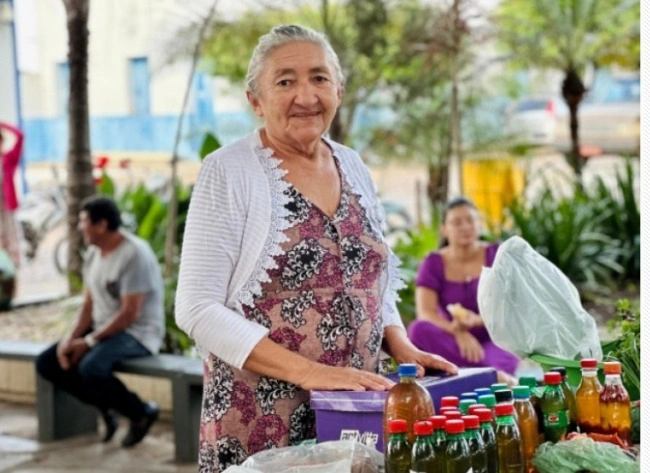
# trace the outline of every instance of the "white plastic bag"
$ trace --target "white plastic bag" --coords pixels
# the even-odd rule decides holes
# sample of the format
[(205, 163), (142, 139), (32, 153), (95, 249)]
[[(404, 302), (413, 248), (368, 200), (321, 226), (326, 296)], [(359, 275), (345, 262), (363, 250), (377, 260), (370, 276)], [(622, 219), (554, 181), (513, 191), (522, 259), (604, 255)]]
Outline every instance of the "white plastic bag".
[(485, 326), (494, 342), (499, 346), (522, 357), (535, 353), (565, 359), (573, 359), (578, 355), (602, 360), (602, 352), (595, 321), (582, 307), (577, 289), (557, 267), (538, 253), (523, 239), (515, 236), (509, 239), (499, 247), (492, 268), (483, 268), (478, 288), (478, 304)]
[(355, 441), (333, 441), (310, 445), (302, 445), (262, 451), (248, 458), (242, 465), (228, 468), (224, 473), (375, 473), (383, 471), (383, 456), (373, 448)]

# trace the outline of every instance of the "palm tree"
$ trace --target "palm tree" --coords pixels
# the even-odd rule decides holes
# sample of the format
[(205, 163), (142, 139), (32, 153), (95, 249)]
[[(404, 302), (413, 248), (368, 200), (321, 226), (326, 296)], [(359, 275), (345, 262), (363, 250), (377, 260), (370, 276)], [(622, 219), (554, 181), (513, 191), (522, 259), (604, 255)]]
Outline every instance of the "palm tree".
[(597, 66), (609, 63), (616, 63), (639, 68), (640, 0), (502, 0), (498, 15), (499, 34), (501, 42), (512, 55), (511, 59), (519, 66), (561, 70), (564, 75), (561, 87), (561, 94), (569, 109), (569, 122), (571, 141), (571, 150), (565, 157), (580, 179), (584, 162), (580, 151), (578, 111), (587, 89), (583, 81), (584, 70), (590, 65)]
[(80, 252), (82, 245), (82, 237), (77, 228), (79, 212), (82, 200), (96, 192), (92, 174), (92, 164), (90, 151), (88, 94), (88, 42), (89, 38), (88, 21), (90, 0), (63, 0), (66, 12), (68, 36), (69, 89), (68, 108), (68, 153), (67, 160), (68, 182), (68, 228), (69, 250), (68, 271), (70, 291), (74, 292), (80, 290), (82, 262)]

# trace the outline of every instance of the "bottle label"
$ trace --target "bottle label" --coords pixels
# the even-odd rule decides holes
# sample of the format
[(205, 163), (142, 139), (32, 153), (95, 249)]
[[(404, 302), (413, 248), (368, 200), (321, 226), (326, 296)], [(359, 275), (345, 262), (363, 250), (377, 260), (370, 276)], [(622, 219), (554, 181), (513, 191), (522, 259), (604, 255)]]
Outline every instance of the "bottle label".
[(544, 413), (544, 426), (550, 428), (564, 428), (568, 426), (568, 422), (569, 416), (568, 410), (563, 410), (555, 412)]

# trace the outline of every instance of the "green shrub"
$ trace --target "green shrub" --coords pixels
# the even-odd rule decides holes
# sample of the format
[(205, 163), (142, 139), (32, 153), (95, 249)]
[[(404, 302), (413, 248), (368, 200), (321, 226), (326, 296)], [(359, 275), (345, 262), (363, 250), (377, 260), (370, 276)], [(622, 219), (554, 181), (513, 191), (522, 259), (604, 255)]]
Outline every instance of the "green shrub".
[(406, 326), (416, 317), (415, 296), (415, 278), (419, 267), (421, 263), (427, 255), (438, 247), (439, 235), (439, 218), (434, 218), (433, 223), (406, 231), (406, 235), (398, 240), (392, 249), (402, 262), (401, 271), (406, 287), (399, 292), (401, 300), (398, 304), (398, 309), (403, 321)]
[(609, 329), (617, 329), (621, 331), (621, 336), (609, 345), (610, 349), (605, 353), (605, 360), (609, 360), (614, 359), (620, 361), (622, 366), (622, 380), (632, 400), (638, 400), (640, 397), (640, 387), (641, 365), (640, 353), (641, 343), (640, 338), (641, 320), (641, 316), (639, 307), (634, 305), (627, 299), (622, 299), (617, 301), (616, 308), (616, 317), (608, 323)]
[(575, 188), (573, 197), (557, 196), (551, 187), (547, 185), (537, 200), (532, 205), (524, 205), (522, 199), (518, 199), (505, 210), (511, 221), (511, 229), (501, 231), (500, 239), (504, 240), (513, 234), (518, 234), (542, 255), (557, 266), (572, 281), (594, 287), (600, 284), (611, 284), (613, 280), (624, 272), (621, 262), (623, 251), (619, 240), (606, 232), (606, 222), (612, 218), (613, 209), (607, 207), (605, 200), (596, 198), (584, 193), (578, 185)]

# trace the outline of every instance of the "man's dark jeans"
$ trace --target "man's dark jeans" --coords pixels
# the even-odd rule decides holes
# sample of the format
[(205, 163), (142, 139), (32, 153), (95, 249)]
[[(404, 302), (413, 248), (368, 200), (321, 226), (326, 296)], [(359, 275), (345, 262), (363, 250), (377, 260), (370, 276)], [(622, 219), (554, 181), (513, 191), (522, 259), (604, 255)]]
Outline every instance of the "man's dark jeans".
[(39, 374), (57, 387), (66, 391), (85, 403), (94, 405), (104, 413), (113, 408), (132, 421), (140, 421), (145, 415), (145, 405), (136, 394), (128, 390), (122, 382), (112, 374), (114, 366), (117, 362), (131, 358), (146, 356), (151, 354), (137, 339), (125, 332), (121, 332), (100, 342), (86, 353), (78, 365), (74, 366), (67, 370), (62, 370), (56, 355), (58, 343), (53, 345), (39, 355), (36, 361), (36, 367)]

